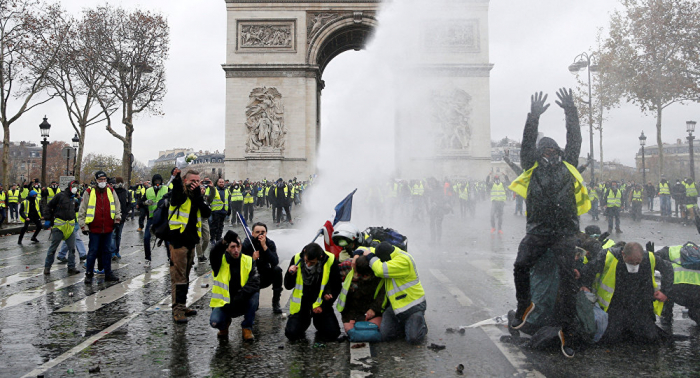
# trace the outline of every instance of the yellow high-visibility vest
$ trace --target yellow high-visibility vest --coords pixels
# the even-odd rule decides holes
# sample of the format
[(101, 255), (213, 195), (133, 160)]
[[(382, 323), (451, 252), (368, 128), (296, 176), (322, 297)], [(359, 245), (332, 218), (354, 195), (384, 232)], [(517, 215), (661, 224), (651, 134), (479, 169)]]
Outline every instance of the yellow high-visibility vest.
[(20, 192), (17, 188), (16, 190), (9, 190), (8, 193), (8, 203), (18, 203), (19, 201)]
[[(85, 224), (89, 224), (93, 221), (95, 216), (96, 200), (96, 189), (90, 190), (90, 192), (86, 214)], [(110, 215), (111, 219), (115, 219), (116, 211), (115, 201), (111, 188), (106, 189), (109, 201), (110, 207)]]
[[(575, 178), (575, 198), (577, 210), (577, 214), (580, 215), (587, 213), (591, 208), (591, 204), (587, 189), (583, 184), (583, 178), (576, 168), (567, 162), (563, 162), (569, 171)], [(538, 162), (535, 162), (532, 168), (524, 172), (515, 180), (508, 187), (526, 200), (529, 184), (532, 176), (532, 172), (538, 167)]]
[(55, 196), (57, 194), (61, 192), (61, 190), (60, 188), (56, 188), (55, 190), (49, 187), (50, 188), (47, 188), (48, 195), (47, 198), (47, 202), (52, 200)]
[[(169, 218), (169, 230), (179, 230), (182, 234), (185, 230), (188, 222), (191, 209), (191, 201), (188, 197), (187, 200), (178, 208), (174, 206), (170, 205), (168, 214)], [(202, 223), (201, 212), (198, 208), (197, 213), (197, 221), (196, 226), (198, 235), (201, 239), (201, 231)], [(177, 212), (177, 214), (173, 213)]]
[(681, 253), (682, 245), (675, 246), (669, 247), (669, 258), (672, 264), (674, 272), (674, 284), (685, 284), (700, 285), (700, 271), (684, 268), (681, 264)]
[[(354, 269), (351, 269), (348, 273), (343, 283), (342, 288), (340, 293), (336, 304), (336, 308), (338, 312), (343, 312), (346, 304), (347, 296), (349, 292), (352, 282), (354, 275)], [(375, 290), (374, 296), (375, 300), (384, 284), (384, 280), (382, 279)], [(387, 301), (385, 296), (383, 308)]]
[(502, 183), (497, 183), (499, 184), (493, 184), (492, 188), (491, 189), (491, 202), (496, 201), (505, 202), (506, 200), (506, 196), (505, 189)]
[(622, 197), (621, 193), (622, 191), (618, 189), (616, 193), (615, 191), (611, 189), (608, 191), (607, 200), (607, 205), (605, 205), (609, 208), (614, 207), (621, 207), (621, 197)]
[(230, 192), (230, 201), (243, 201), (243, 198), (242, 193), (240, 188), (238, 189), (231, 189)]
[(670, 195), (670, 189), (668, 183), (660, 183), (659, 186), (659, 195)]
[[(215, 308), (224, 306), (226, 304), (230, 304), (231, 298), (230, 299), (229, 285), (231, 278), (230, 267), (226, 260), (226, 251), (222, 257), (222, 263), (218, 273), (214, 278), (210, 303), (210, 307)], [(245, 286), (249, 278), (253, 262), (252, 257), (244, 254), (240, 254), (240, 278), (241, 288)]]
[(394, 250), (391, 254), (391, 260), (383, 262), (376, 256), (370, 260), (370, 266), (376, 276), (384, 278), (386, 294), (388, 300), (391, 304), (394, 313), (398, 315), (415, 306), (425, 302), (425, 293), (419, 278), (415, 262), (411, 256), (406, 252), (394, 246)]
[[(293, 290), (289, 310), (290, 315), (297, 313), (301, 310), (301, 305), (303, 293), (303, 281), (301, 269), (297, 269), (295, 286)], [(331, 267), (336, 257), (331, 253), (324, 251), (328, 258), (323, 268), (322, 278), (318, 296), (312, 307), (315, 308), (321, 306), (323, 298), (322, 298), (325, 287), (329, 280)], [(294, 264), (298, 266), (301, 259), (301, 252), (294, 256)]]
[[(25, 199), (23, 202), (23, 206), (24, 210), (27, 216), (26, 219), (20, 211), (20, 216), (25, 224), (28, 219), (29, 215), (29, 208), (30, 204), (29, 203), (29, 199)], [(35, 199), (35, 207), (39, 217), (42, 217), (40, 209), (39, 201)]]
[[(603, 310), (607, 312), (614, 294), (616, 279), (616, 270), (619, 260), (608, 250), (606, 257), (605, 266), (603, 272), (598, 280), (598, 287), (596, 293), (598, 303)], [(653, 253), (649, 251), (649, 257), (651, 265), (651, 279), (655, 290), (658, 286), (654, 277), (655, 265), (655, 257)], [(654, 301), (654, 312), (660, 316), (663, 306), (663, 302), (658, 301)]]

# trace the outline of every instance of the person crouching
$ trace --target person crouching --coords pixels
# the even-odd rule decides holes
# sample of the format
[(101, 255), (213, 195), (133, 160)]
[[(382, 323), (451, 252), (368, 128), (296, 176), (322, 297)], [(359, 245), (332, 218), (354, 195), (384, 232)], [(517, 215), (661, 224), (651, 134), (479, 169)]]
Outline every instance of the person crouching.
[(211, 327), (219, 329), (217, 336), (221, 338), (228, 337), (228, 330), (233, 318), (243, 316), (242, 329), (243, 340), (250, 341), (254, 340), (252, 328), (259, 303), (259, 297), (260, 279), (252, 257), (241, 253), (241, 240), (234, 231), (228, 231), (223, 242), (216, 244), (210, 254), (210, 262), (214, 276), (214, 281), (210, 304), (213, 309), (210, 318)]

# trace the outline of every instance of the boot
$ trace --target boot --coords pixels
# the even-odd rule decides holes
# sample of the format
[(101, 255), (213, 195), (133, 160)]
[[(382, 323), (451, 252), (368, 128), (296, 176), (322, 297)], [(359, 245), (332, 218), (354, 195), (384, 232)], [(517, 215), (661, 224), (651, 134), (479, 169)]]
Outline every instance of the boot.
[(242, 330), (242, 334), (244, 341), (246, 341), (251, 342), (255, 340), (255, 338), (253, 334), (251, 329), (243, 328)]
[(175, 287), (176, 293), (175, 298), (175, 302), (173, 306), (173, 320), (177, 323), (187, 323), (187, 319), (185, 314), (186, 308), (187, 293), (188, 289), (188, 284), (176, 284)]
[(186, 317), (193, 316), (197, 315), (197, 311), (193, 309), (187, 308), (186, 308), (184, 313)]
[(273, 313), (277, 314), (281, 314), (282, 310), (280, 304), (280, 299), (283, 288), (273, 288), (273, 292), (272, 303)]
[(219, 330), (218, 334), (217, 332), (217, 337), (220, 338), (226, 338), (228, 337), (229, 329), (230, 326), (232, 321), (230, 318), (227, 322), (226, 328), (223, 330)]

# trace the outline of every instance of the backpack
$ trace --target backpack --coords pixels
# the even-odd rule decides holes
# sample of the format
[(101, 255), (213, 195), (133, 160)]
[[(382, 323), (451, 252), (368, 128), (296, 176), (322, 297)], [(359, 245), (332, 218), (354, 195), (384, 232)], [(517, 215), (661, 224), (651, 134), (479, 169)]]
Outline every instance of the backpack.
[(687, 242), (681, 249), (680, 255), (681, 265), (684, 268), (694, 270), (700, 270), (700, 247), (692, 242)]
[(369, 247), (377, 247), (382, 242), (387, 242), (407, 252), (407, 237), (401, 234), (394, 229), (381, 227), (369, 227), (362, 233), (365, 235), (364, 246)]
[(169, 227), (169, 221), (175, 213), (174, 211), (172, 215), (168, 216), (168, 213), (170, 205), (170, 201), (171, 193), (166, 193), (159, 201), (153, 215), (153, 221), (151, 227), (151, 233), (158, 239), (164, 241), (168, 241)]

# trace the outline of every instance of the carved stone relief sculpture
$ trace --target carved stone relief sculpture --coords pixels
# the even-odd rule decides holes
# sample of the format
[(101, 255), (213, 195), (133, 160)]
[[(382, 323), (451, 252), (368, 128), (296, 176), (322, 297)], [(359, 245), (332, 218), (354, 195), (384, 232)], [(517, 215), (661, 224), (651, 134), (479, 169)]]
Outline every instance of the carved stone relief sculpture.
[(295, 38), (294, 21), (280, 20), (282, 21), (239, 21), (238, 28), (238, 51), (246, 52), (263, 51), (295, 51)]
[(275, 88), (262, 87), (253, 89), (249, 96), (249, 102), (246, 108), (246, 128), (247, 132), (246, 153), (280, 153), (284, 151), (285, 147), (287, 130), (284, 124), (284, 109), (280, 92)]
[(433, 92), (431, 103), (432, 112), (431, 117), (432, 128), (435, 138), (435, 146), (438, 151), (443, 150), (465, 150), (469, 148), (471, 144), (472, 133), (471, 114), (471, 102), (472, 98), (466, 91), (458, 89), (437, 92)]
[(479, 52), (478, 29), (478, 20), (446, 20), (448, 21), (437, 22), (425, 28), (424, 37), (425, 46), (430, 50), (443, 50), (453, 52)]
[(339, 13), (308, 13), (307, 16), (307, 42), (310, 42), (313, 37), (320, 31), (322, 27), (341, 16)]

